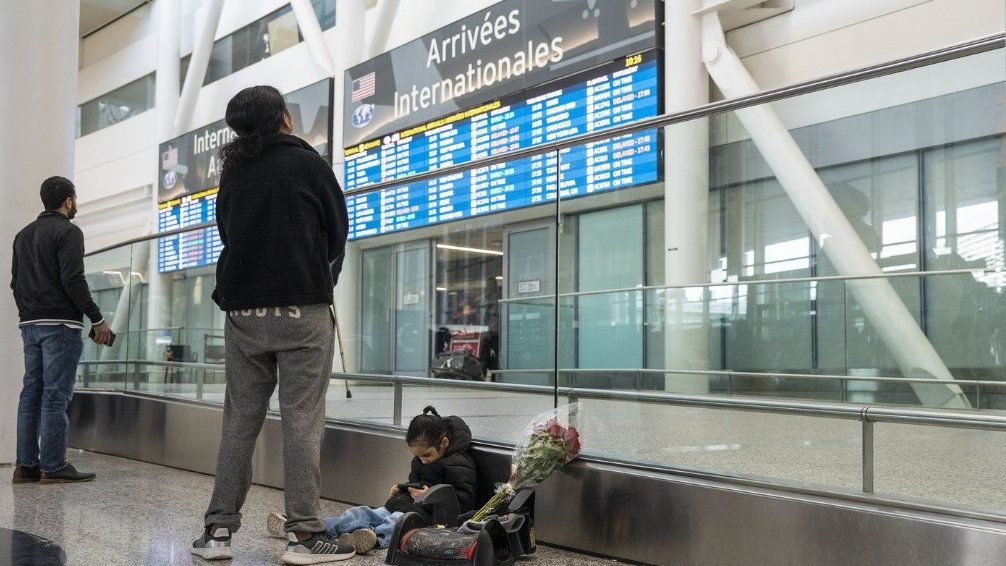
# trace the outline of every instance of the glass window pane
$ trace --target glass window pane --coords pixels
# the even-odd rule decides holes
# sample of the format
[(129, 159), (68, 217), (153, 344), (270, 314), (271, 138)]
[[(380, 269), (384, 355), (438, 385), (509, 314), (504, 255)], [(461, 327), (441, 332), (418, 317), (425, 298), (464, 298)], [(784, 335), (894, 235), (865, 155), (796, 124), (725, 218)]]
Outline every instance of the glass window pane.
[(99, 97), (83, 104), (78, 107), (78, 136), (84, 136), (132, 117), (153, 107), (154, 103), (154, 75), (150, 74)]
[[(635, 205), (582, 214), (579, 219), (578, 273), (579, 291), (584, 292), (637, 287), (644, 283), (643, 205)], [(617, 291), (580, 297), (577, 305), (579, 327), (578, 338), (578, 368), (643, 368), (643, 326), (642, 291)], [(577, 377), (576, 385), (582, 387), (603, 387), (620, 386), (618, 378), (603, 376), (592, 378), (582, 375)]]
[(1006, 326), (1002, 322), (1006, 313), (1006, 301), (1003, 294), (1004, 243), (1001, 231), (1002, 205), (1006, 191), (1006, 180), (1002, 160), (1006, 146), (1003, 135), (994, 138), (930, 150), (924, 154), (927, 208), (926, 233), (929, 244), (926, 250), (926, 259), (930, 270), (968, 269), (979, 270), (971, 274), (931, 277), (926, 280), (927, 330), (938, 351), (952, 371), (960, 377), (988, 376), (987, 368), (1001, 368), (1006, 362)]
[(319, 21), (320, 26), (322, 30), (326, 30), (335, 26), (336, 22), (336, 0), (312, 0), (312, 4)]
[(361, 372), (366, 373), (388, 374), (391, 370), (391, 355), (392, 283), (391, 247), (363, 251), (362, 260), (361, 356)]
[[(854, 230), (882, 270), (889, 273), (918, 271), (920, 267), (918, 237), (918, 161), (916, 155), (902, 155), (825, 169), (818, 173)], [(846, 281), (822, 281), (817, 284), (817, 331), (818, 367), (830, 373), (871, 373), (883, 375), (896, 375), (896, 363), (872, 326), (868, 324), (862, 308), (848, 291)], [(891, 279), (890, 283), (917, 321), (921, 307), (918, 278)], [(818, 276), (839, 275), (825, 249), (818, 249)]]
[(291, 9), (287, 8), (279, 11), (276, 17), (272, 18), (267, 24), (268, 36), (268, 56), (274, 55), (284, 50), (297, 44), (300, 40), (299, 29), (297, 24), (295, 15)]
[(231, 73), (236, 72), (248, 66), (251, 62), (249, 58), (249, 40), (252, 29), (250, 25), (238, 30), (230, 36), (231, 40)]
[(430, 294), (429, 251), (427, 247), (398, 250), (396, 265), (395, 364), (395, 373), (427, 376), (430, 358), (428, 348), (429, 339), (428, 326), (430, 303)]
[(214, 45), (211, 52), (208, 66), (203, 85), (211, 83), (232, 73), (233, 72), (232, 61), (232, 36), (227, 36), (217, 41)]

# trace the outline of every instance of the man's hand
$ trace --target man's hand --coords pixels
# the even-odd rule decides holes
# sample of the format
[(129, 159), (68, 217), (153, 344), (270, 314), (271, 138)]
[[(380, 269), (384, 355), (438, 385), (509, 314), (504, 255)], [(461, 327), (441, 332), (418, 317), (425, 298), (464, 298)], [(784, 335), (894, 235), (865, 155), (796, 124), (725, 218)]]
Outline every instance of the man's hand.
[(100, 345), (106, 346), (110, 345), (112, 338), (111, 328), (107, 322), (103, 321), (103, 322), (92, 327), (94, 334), (92, 338), (92, 341)]

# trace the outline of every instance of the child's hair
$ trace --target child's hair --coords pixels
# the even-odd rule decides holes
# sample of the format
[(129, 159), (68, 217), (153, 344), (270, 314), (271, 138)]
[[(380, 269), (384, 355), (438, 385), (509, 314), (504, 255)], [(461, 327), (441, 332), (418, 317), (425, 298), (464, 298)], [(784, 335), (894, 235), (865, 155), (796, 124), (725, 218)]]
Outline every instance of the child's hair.
[(412, 446), (417, 444), (434, 447), (448, 434), (447, 426), (445, 420), (441, 417), (433, 406), (428, 406), (423, 409), (423, 414), (415, 416), (410, 423), (406, 436), (406, 441), (407, 445)]

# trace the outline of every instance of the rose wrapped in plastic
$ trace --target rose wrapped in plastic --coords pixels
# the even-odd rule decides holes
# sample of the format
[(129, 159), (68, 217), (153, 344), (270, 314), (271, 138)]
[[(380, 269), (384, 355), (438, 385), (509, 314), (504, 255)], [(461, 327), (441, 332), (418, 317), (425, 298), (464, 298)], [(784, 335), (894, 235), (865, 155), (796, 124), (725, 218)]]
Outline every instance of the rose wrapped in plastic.
[(472, 521), (481, 521), (495, 512), (512, 498), (518, 490), (537, 486), (560, 468), (577, 457), (581, 451), (581, 441), (579, 432), (576, 426), (579, 404), (575, 403), (561, 406), (540, 415), (529, 425), (526, 439), (515, 447), (512, 463), (512, 472), (509, 480), (498, 488), (494, 496), (472, 517)]

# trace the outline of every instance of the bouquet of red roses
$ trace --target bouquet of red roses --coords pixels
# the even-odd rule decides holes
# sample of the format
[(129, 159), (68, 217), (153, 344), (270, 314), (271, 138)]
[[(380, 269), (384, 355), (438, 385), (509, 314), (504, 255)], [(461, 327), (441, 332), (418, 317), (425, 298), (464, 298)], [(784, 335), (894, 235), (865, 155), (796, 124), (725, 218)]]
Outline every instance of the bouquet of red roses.
[(528, 426), (526, 439), (515, 447), (512, 462), (512, 473), (508, 481), (499, 487), (493, 497), (472, 517), (472, 521), (482, 521), (510, 500), (519, 489), (535, 487), (560, 468), (577, 457), (581, 450), (581, 440), (576, 424), (579, 407), (578, 403), (572, 403), (541, 414)]

